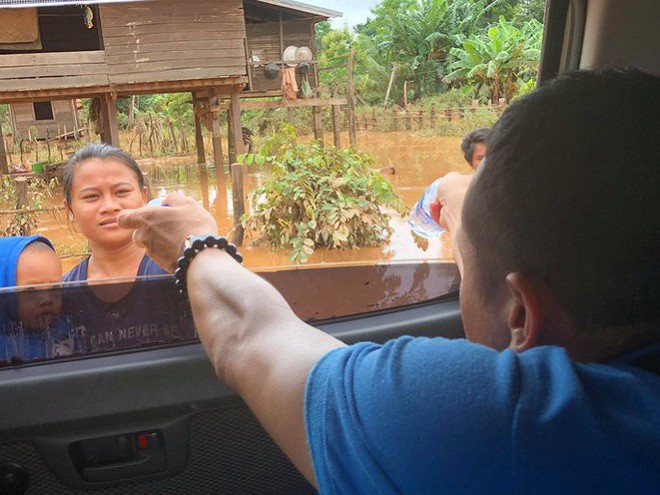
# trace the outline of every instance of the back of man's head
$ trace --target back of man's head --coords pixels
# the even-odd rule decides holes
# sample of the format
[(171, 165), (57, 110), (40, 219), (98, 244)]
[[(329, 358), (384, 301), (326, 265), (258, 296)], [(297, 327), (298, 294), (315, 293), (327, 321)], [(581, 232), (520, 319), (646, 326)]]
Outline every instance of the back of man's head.
[(484, 300), (488, 298), (510, 272), (519, 272), (540, 277), (550, 286), (579, 327), (587, 331), (607, 330), (631, 333), (643, 338), (656, 338), (660, 332), (660, 122), (660, 78), (634, 70), (609, 70), (598, 72), (581, 72), (562, 77), (513, 103), (493, 129), (486, 160), (476, 177), (466, 199), (463, 215), (465, 232), (476, 250), (476, 275)]

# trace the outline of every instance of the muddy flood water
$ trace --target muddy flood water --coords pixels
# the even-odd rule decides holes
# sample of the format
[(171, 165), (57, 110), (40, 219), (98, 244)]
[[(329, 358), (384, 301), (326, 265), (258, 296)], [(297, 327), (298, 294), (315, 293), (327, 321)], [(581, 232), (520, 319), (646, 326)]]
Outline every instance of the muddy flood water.
[[(406, 132), (386, 133), (358, 133), (358, 146), (361, 151), (374, 155), (378, 167), (394, 167), (394, 174), (384, 176), (390, 180), (407, 207), (411, 207), (419, 198), (427, 186), (437, 178), (451, 171), (469, 173), (469, 169), (460, 153), (460, 138), (429, 136), (419, 136)], [(364, 248), (352, 250), (336, 250), (318, 249), (305, 264), (310, 267), (319, 264), (345, 265), (417, 261), (421, 260), (452, 261), (450, 238), (446, 233), (428, 242), (428, 246), (417, 246), (405, 220), (393, 212), (391, 225), (394, 232), (389, 241), (379, 248)], [(216, 185), (214, 170), (208, 169), (208, 181), (201, 180), (193, 157), (142, 160), (141, 165), (149, 177), (153, 194), (162, 196), (177, 190), (181, 190), (204, 203), (214, 215), (222, 231), (228, 233), (231, 229), (233, 221), (231, 190), (226, 191), (227, 201), (222, 200)], [(80, 260), (80, 254), (87, 251), (86, 240), (67, 224), (64, 212), (53, 215), (45, 215), (41, 218), (38, 232), (52, 239), (63, 259), (63, 269), (68, 270)], [(275, 270), (290, 265), (290, 252), (269, 250), (268, 248), (250, 245), (249, 237), (241, 250), (244, 255), (246, 266), (262, 271)], [(246, 193), (259, 184), (260, 174), (247, 174), (245, 178)], [(53, 199), (53, 205), (61, 205), (61, 195)], [(347, 142), (347, 135), (342, 142)]]

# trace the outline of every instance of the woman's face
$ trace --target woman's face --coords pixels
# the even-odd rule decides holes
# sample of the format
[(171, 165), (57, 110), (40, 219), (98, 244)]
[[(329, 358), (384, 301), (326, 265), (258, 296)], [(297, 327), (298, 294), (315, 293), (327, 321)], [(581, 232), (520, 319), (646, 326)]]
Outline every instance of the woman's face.
[(73, 180), (71, 190), (69, 207), (78, 228), (83, 235), (95, 246), (108, 249), (117, 248), (132, 242), (132, 231), (120, 228), (117, 223), (117, 216), (121, 210), (143, 207), (146, 202), (146, 190), (140, 188), (136, 174), (125, 164), (112, 158), (104, 159), (95, 158), (84, 161), (77, 166)]

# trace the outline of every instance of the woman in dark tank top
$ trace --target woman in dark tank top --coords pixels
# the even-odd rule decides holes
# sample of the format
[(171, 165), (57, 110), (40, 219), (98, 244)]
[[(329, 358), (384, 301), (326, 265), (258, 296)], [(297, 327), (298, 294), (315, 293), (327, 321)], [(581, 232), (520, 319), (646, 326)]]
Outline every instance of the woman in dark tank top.
[(64, 282), (81, 282), (78, 287), (67, 291), (67, 309), (76, 323), (79, 337), (88, 352), (119, 349), (194, 337), (194, 329), (185, 307), (178, 300), (171, 280), (167, 278), (159, 281), (146, 280), (142, 277), (168, 274), (147, 255), (145, 249), (133, 242), (133, 232), (119, 227), (117, 217), (122, 210), (139, 208), (146, 205), (148, 194), (145, 177), (134, 159), (123, 150), (104, 144), (91, 144), (77, 152), (65, 166), (63, 183), (66, 209), (73, 224), (89, 241), (92, 254), (63, 276)]

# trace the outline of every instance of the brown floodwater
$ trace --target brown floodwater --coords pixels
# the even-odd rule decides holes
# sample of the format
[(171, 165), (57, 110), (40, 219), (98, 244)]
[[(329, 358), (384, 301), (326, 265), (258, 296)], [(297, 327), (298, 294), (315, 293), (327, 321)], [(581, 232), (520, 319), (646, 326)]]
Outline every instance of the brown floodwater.
[[(471, 172), (460, 153), (460, 138), (433, 136), (419, 136), (409, 132), (373, 133), (358, 133), (358, 148), (373, 155), (378, 167), (394, 167), (394, 174), (385, 175), (408, 207), (413, 206), (428, 185), (437, 178), (451, 171), (466, 173)], [(318, 249), (308, 260), (307, 266), (322, 265), (361, 265), (377, 263), (410, 262), (422, 260), (452, 262), (450, 237), (445, 233), (423, 245), (416, 244), (405, 219), (400, 218), (396, 213), (390, 212), (392, 216), (391, 226), (393, 230), (392, 236), (382, 247), (347, 250)], [(233, 216), (230, 183), (224, 196), (220, 194), (216, 185), (214, 170), (208, 170), (208, 180), (201, 180), (193, 157), (142, 160), (141, 165), (149, 177), (153, 194), (157, 196), (180, 190), (204, 203), (214, 215), (222, 232), (230, 233), (233, 221)], [(63, 259), (63, 267), (65, 272), (78, 262), (81, 254), (87, 251), (87, 244), (84, 238), (67, 225), (65, 213), (42, 215), (37, 232), (51, 238)], [(250, 244), (249, 238), (241, 250), (245, 257), (246, 267), (262, 270), (270, 270), (293, 265), (289, 260), (290, 252), (276, 251)], [(246, 174), (245, 187), (246, 192), (257, 186), (262, 178), (259, 174)], [(53, 198), (53, 205), (61, 205), (61, 194)], [(347, 143), (347, 136), (343, 136), (343, 142)]]

